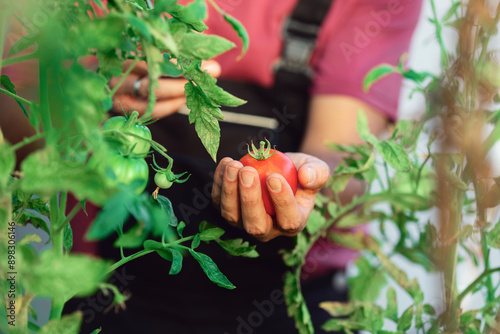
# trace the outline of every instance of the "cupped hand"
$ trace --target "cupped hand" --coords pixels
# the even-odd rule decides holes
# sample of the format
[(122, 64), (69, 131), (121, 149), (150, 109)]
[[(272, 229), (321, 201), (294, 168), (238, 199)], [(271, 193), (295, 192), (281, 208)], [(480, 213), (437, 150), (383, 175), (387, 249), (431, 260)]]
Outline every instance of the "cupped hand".
[[(140, 61), (135, 66), (118, 89), (113, 98), (113, 110), (117, 113), (122, 113), (122, 109), (126, 111), (136, 110), (142, 115), (147, 109), (148, 105), (149, 87), (148, 70), (146, 62)], [(184, 92), (184, 86), (187, 81), (183, 78), (161, 77), (159, 80), (159, 87), (155, 89), (156, 103), (152, 115), (156, 118), (161, 118), (174, 113), (180, 109), (186, 102), (186, 98)], [(220, 65), (215, 60), (202, 61), (202, 70), (205, 70), (214, 77), (218, 77), (221, 72)], [(119, 83), (120, 77), (113, 77), (109, 83), (110, 88), (112, 89)], [(134, 61), (129, 60), (123, 65), (126, 70)], [(138, 83), (136, 88), (133, 87), (136, 82)]]
[(316, 194), (325, 186), (330, 176), (330, 170), (327, 164), (318, 158), (302, 153), (286, 153), (293, 161), (298, 171), (298, 180), (299, 186), (295, 196), (286, 180), (280, 174), (274, 173), (269, 175), (265, 181), (275, 208), (276, 216), (272, 217), (266, 213), (262, 198), (261, 187), (257, 171), (252, 167), (244, 166), (238, 161), (227, 157), (221, 160), (215, 172), (212, 194), (213, 203), (227, 222), (232, 225), (243, 229), (258, 240), (264, 242), (268, 241), (282, 235), (287, 236), (295, 236), (305, 228), (307, 220), (314, 206)]

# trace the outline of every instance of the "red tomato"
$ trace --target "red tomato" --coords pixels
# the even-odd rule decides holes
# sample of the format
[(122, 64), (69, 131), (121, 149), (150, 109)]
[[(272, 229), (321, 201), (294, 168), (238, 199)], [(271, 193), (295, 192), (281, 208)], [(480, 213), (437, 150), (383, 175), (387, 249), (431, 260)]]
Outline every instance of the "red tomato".
[[(267, 176), (273, 173), (281, 174), (289, 184), (294, 194), (296, 193), (298, 185), (298, 172), (292, 160), (287, 156), (281, 152), (270, 148), (265, 149), (265, 143), (261, 141), (259, 151), (252, 144), (253, 150), (239, 160), (245, 166), (251, 166), (257, 170), (261, 184), (262, 196), (266, 212), (271, 216), (275, 216), (275, 210), (267, 187), (266, 180)], [(270, 146), (269, 141), (268, 144)]]

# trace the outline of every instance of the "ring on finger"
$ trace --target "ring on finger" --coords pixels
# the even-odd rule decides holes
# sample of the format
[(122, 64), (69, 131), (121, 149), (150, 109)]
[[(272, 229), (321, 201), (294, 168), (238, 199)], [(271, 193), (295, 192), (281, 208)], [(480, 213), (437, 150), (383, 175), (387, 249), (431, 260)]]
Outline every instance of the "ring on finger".
[(141, 97), (139, 93), (140, 93), (140, 88), (142, 83), (142, 79), (143, 81), (144, 77), (139, 77), (133, 84), (133, 96), (136, 97)]

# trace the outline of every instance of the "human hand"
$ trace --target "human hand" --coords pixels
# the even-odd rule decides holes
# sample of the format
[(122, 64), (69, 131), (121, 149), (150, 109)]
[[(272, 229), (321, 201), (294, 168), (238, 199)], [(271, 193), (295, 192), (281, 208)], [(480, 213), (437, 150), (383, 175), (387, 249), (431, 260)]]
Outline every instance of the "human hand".
[(286, 153), (294, 163), (298, 171), (298, 180), (299, 186), (295, 195), (282, 175), (274, 173), (267, 176), (266, 183), (277, 214), (273, 218), (266, 213), (262, 198), (261, 187), (257, 171), (252, 167), (244, 166), (238, 161), (227, 157), (222, 159), (216, 169), (212, 194), (213, 203), (220, 212), (222, 216), (229, 224), (243, 229), (258, 240), (265, 242), (282, 235), (287, 236), (294, 236), (301, 232), (305, 226), (310, 213), (313, 209), (316, 195), (326, 184), (330, 176), (330, 170), (327, 164), (318, 158), (302, 153)]
[[(148, 104), (148, 92), (149, 82), (147, 65), (145, 61), (140, 61), (135, 66), (119, 88), (113, 98), (113, 110), (118, 113), (122, 113), (122, 108), (126, 111), (137, 110), (141, 115), (147, 110)], [(152, 112), (152, 116), (156, 118), (161, 118), (177, 112), (186, 102), (186, 98), (184, 92), (184, 85), (188, 82), (184, 78), (162, 77), (159, 80), (159, 87), (155, 89), (155, 93), (157, 101)], [(220, 65), (214, 60), (202, 61), (201, 68), (214, 77), (220, 76), (221, 70)], [(109, 83), (111, 90), (118, 84), (120, 78), (114, 76)], [(134, 62), (128, 59), (124, 65), (125, 70)]]

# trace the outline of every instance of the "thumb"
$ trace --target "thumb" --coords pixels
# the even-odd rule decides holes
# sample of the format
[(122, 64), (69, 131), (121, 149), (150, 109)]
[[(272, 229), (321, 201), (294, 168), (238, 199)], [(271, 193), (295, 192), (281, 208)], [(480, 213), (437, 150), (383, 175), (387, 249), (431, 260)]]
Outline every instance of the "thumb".
[(302, 188), (306, 189), (315, 190), (319, 190), (323, 188), (329, 180), (330, 176), (330, 170), (327, 164), (323, 162), (317, 161), (319, 162), (308, 162), (299, 167), (298, 174), (298, 181)]

